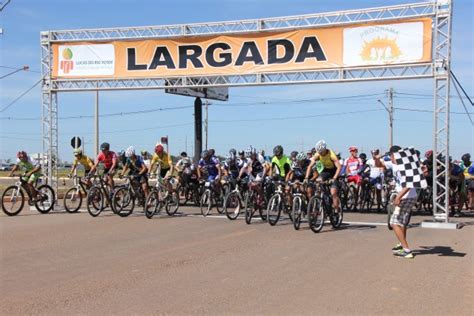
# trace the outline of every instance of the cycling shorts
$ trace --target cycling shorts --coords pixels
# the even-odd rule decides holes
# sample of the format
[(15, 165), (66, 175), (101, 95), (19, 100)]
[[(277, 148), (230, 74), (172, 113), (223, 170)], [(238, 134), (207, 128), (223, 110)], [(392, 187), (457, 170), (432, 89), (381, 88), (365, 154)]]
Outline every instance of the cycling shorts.
[(160, 173), (161, 178), (167, 177), (166, 176), (167, 174), (170, 169), (170, 168), (167, 169), (161, 168)]
[[(335, 174), (337, 170), (336, 168), (331, 168), (333, 169), (324, 169), (320, 174), (321, 179), (324, 181), (326, 181), (334, 177)], [(331, 189), (332, 188), (338, 189), (338, 181), (334, 181), (331, 185)]]
[(114, 175), (116, 170), (114, 169), (112, 173), (110, 173), (110, 168), (105, 168), (104, 171), (104, 175), (108, 174), (108, 175), (112, 176)]
[(349, 183), (353, 182), (357, 184), (358, 185), (360, 185), (362, 182), (362, 177), (359, 175), (352, 175), (347, 177), (347, 182)]
[(466, 187), (467, 187), (469, 191), (474, 191), (474, 179), (469, 179), (467, 180), (466, 181)]
[(373, 178), (369, 178), (371, 179), (369, 180), (371, 185), (375, 186), (377, 190), (381, 190), (382, 188), (382, 177), (378, 176), (380, 177)]
[(140, 184), (147, 183), (148, 181), (148, 176), (147, 178), (146, 174), (138, 174), (134, 175), (134, 180), (140, 183)]

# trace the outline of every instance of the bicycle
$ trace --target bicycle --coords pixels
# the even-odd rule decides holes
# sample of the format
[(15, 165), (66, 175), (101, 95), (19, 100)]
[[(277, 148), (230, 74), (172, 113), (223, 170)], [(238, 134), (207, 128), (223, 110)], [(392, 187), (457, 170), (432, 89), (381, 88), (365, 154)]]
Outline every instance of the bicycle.
[(265, 189), (265, 184), (260, 181), (251, 181), (248, 186), (249, 186), (248, 192), (245, 197), (245, 220), (247, 224), (251, 224), (251, 221), (256, 211), (258, 210), (260, 216), (263, 221), (267, 220), (266, 208), (267, 200), (264, 193)]
[(375, 186), (373, 186), (368, 178), (364, 178), (360, 189), (359, 200), (359, 207), (360, 211), (365, 210), (369, 212), (372, 208), (374, 203), (374, 199), (376, 194), (375, 191)]
[(114, 203), (112, 203), (112, 198), (114, 191), (117, 187), (110, 191), (109, 187), (106, 180), (106, 175), (99, 176), (94, 176), (99, 180), (93, 183), (93, 184), (87, 193), (87, 209), (90, 215), (96, 218), (106, 207), (110, 206), (113, 213), (115, 214)]
[(48, 213), (53, 209), (55, 201), (55, 194), (53, 188), (46, 184), (43, 184), (36, 188), (37, 182), (35, 184), (36, 197), (34, 200), (28, 186), (27, 188), (27, 182), (23, 180), (24, 175), (19, 177), (19, 180), (13, 185), (6, 188), (2, 195), (2, 211), (9, 216), (15, 216), (21, 212), (25, 203), (25, 191), (28, 198), (28, 203), (30, 206), (34, 205), (38, 212), (44, 214)]
[(222, 191), (217, 193), (216, 188), (216, 181), (204, 181), (204, 191), (201, 197), (200, 202), (200, 206), (201, 212), (203, 216), (209, 216), (211, 209), (215, 206), (218, 213), (222, 214), (224, 210), (222, 206), (223, 206)]
[(343, 211), (341, 207), (339, 212), (334, 212), (333, 207), (333, 201), (332, 196), (330, 190), (331, 180), (328, 181), (317, 181), (317, 193), (309, 200), (307, 209), (308, 217), (308, 221), (310, 229), (315, 233), (319, 233), (323, 227), (326, 218), (329, 218), (331, 224), (335, 229), (340, 228), (343, 218)]
[(73, 178), (73, 186), (67, 190), (64, 196), (63, 201), (64, 206), (67, 212), (71, 213), (75, 213), (79, 210), (82, 205), (83, 200), (83, 196), (87, 196), (87, 192), (91, 186), (84, 182), (80, 176), (74, 175)]
[(288, 183), (293, 190), (292, 195), (292, 211), (293, 225), (295, 230), (299, 230), (302, 218), (306, 216), (306, 212), (307, 200), (305, 186), (299, 181), (298, 181)]
[(341, 185), (340, 189), (341, 203), (341, 207), (346, 210), (348, 211), (352, 211), (356, 208), (356, 204), (355, 202), (357, 194), (357, 190), (354, 184), (352, 183), (348, 183), (347, 181), (347, 177), (344, 177), (340, 182)]
[(139, 207), (140, 205), (145, 206), (145, 193), (142, 188), (141, 184), (136, 178), (138, 177), (135, 175), (128, 175), (123, 177), (127, 180), (125, 185), (117, 189), (114, 193), (112, 198), (113, 204), (113, 208), (115, 209), (115, 213), (122, 217), (126, 217), (130, 215), (133, 211), (137, 200)]
[(279, 220), (282, 210), (288, 214), (291, 221), (293, 220), (292, 217), (291, 212), (288, 212), (288, 204), (285, 197), (284, 187), (285, 183), (284, 181), (275, 181), (273, 182), (276, 186), (276, 189), (273, 195), (270, 199), (268, 203), (267, 212), (267, 217), (268, 221), (271, 226), (275, 226)]
[(158, 176), (155, 186), (151, 190), (145, 202), (145, 214), (148, 219), (151, 219), (155, 214), (159, 214), (164, 206), (166, 211), (169, 216), (174, 216), (179, 208), (179, 196), (177, 190), (172, 187), (177, 184), (177, 180), (173, 177), (171, 177), (164, 179)]
[(234, 189), (224, 196), (224, 211), (228, 219), (233, 220), (237, 219), (241, 213), (241, 209), (244, 205), (243, 201), (247, 199), (248, 191), (247, 182), (244, 180), (237, 182)]

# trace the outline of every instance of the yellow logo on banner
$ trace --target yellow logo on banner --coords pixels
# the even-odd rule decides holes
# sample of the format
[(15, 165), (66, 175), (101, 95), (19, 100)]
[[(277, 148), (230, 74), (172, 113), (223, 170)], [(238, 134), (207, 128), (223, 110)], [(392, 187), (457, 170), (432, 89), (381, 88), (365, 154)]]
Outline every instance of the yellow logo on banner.
[(69, 60), (71, 60), (73, 56), (73, 54), (70, 48), (67, 48), (63, 50), (62, 54), (64, 59)]
[(73, 56), (72, 50), (69, 48), (67, 48), (62, 51), (62, 57), (65, 59), (61, 61), (60, 65), (60, 69), (63, 70), (64, 73), (67, 74), (72, 70), (74, 69), (74, 62), (71, 60)]
[(371, 61), (369, 62), (378, 61), (388, 61), (395, 60), (400, 57), (402, 53), (399, 47), (394, 39), (384, 38), (379, 37), (365, 43), (361, 53), (361, 56), (364, 61)]

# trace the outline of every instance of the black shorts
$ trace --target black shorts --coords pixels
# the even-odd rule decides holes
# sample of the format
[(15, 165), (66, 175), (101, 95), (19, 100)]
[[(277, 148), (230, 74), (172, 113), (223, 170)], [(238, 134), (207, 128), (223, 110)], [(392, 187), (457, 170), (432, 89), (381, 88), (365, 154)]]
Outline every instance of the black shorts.
[(474, 191), (474, 179), (467, 179), (466, 182), (466, 186), (469, 191)]
[[(320, 174), (321, 179), (324, 181), (326, 181), (333, 178), (336, 173), (337, 169), (335, 168), (331, 169), (324, 169)], [(331, 186), (331, 188), (335, 188), (338, 189), (338, 181), (334, 181), (334, 182)]]
[(105, 168), (104, 171), (104, 175), (110, 174), (108, 175), (113, 176), (115, 173), (115, 168), (113, 172), (109, 174), (110, 170), (110, 168)]
[(170, 169), (171, 168), (165, 169), (161, 168), (160, 173), (161, 178), (164, 178)]

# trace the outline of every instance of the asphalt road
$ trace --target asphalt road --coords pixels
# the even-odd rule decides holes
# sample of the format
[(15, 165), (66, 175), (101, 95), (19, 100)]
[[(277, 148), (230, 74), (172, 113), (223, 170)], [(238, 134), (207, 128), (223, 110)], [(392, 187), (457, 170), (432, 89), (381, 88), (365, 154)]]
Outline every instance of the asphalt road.
[[(273, 227), (259, 221), (247, 226), (243, 220), (230, 221), (221, 217), (182, 216), (178, 217), (158, 216), (149, 221), (141, 212), (124, 219), (107, 212), (94, 219), (86, 212), (71, 214), (57, 212), (45, 215), (27, 211), (14, 218), (0, 215), (1, 248), (0, 259), (0, 315), (46, 314), (246, 314), (319, 314), (330, 315), (353, 314), (472, 315), (474, 308), (474, 242), (474, 217), (462, 218), (466, 225), (460, 230), (437, 230), (420, 228), (416, 224), (427, 217), (412, 217), (415, 227), (409, 230), (408, 238), (417, 254), (414, 261), (393, 257), (390, 251), (396, 240), (383, 224), (386, 215), (366, 214), (346, 214), (343, 229), (335, 230), (326, 225), (320, 234), (313, 234), (304, 223), (301, 231), (295, 231), (289, 221), (284, 221)], [(183, 211), (189, 215), (199, 211), (189, 208)]]

